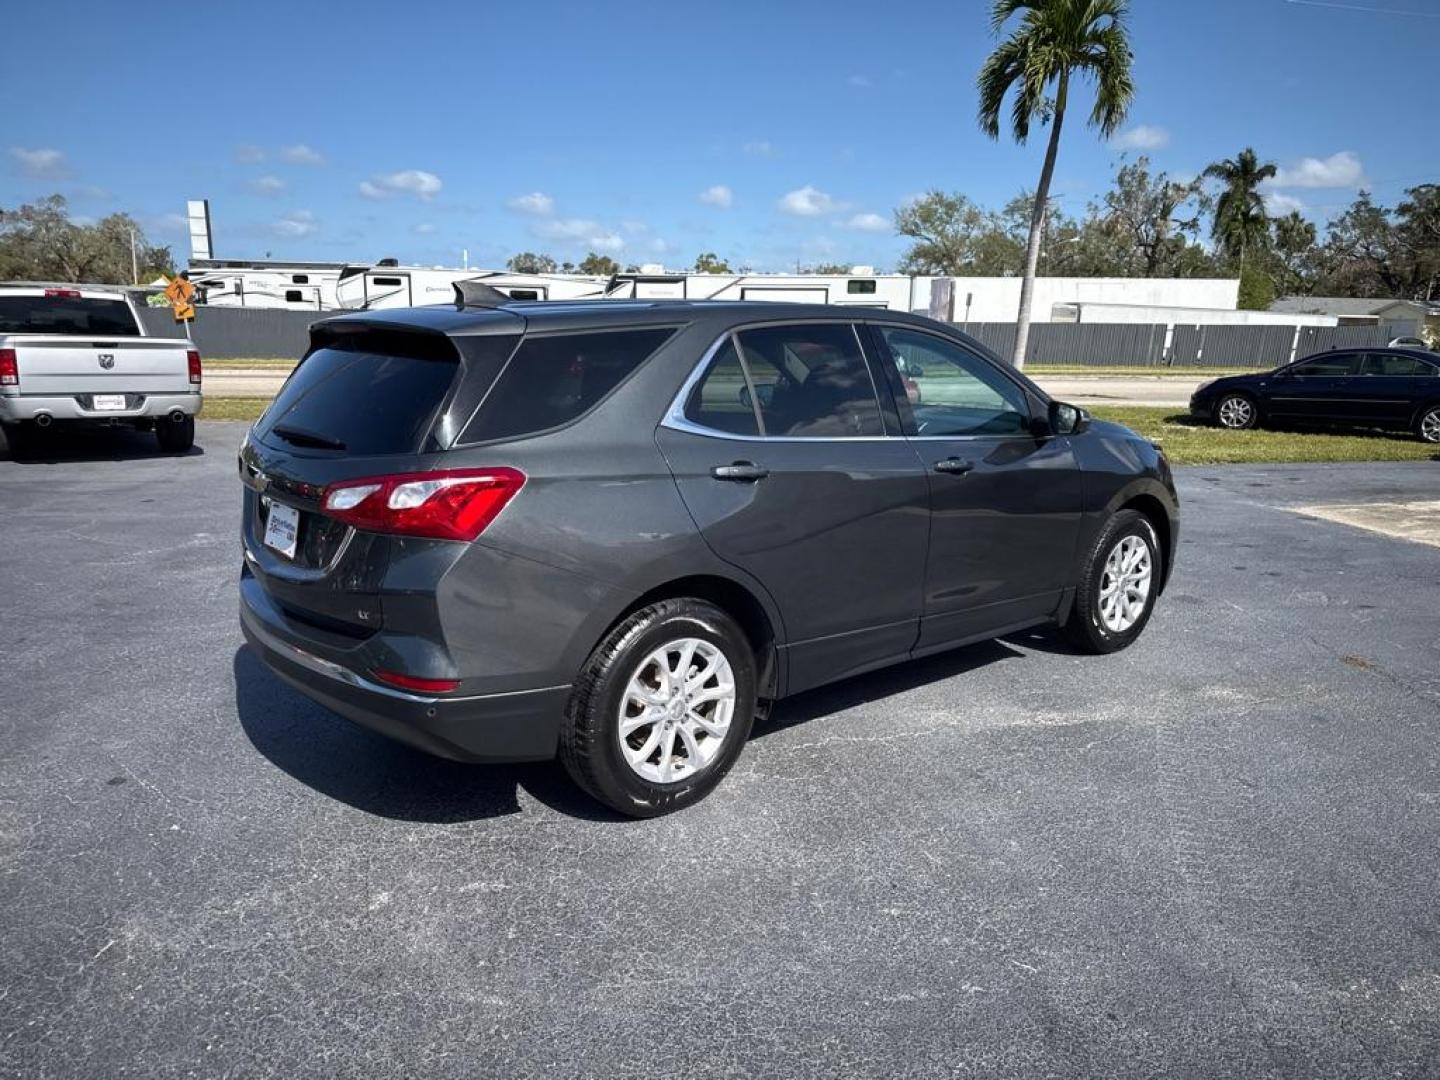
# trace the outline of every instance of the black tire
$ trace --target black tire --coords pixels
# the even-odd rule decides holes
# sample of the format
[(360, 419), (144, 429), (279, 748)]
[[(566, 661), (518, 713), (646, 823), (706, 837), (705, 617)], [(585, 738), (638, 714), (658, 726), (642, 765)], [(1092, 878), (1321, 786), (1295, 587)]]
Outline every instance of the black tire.
[[(1150, 619), (1163, 577), (1165, 555), (1161, 548), (1155, 529), (1147, 517), (1135, 510), (1122, 510), (1114, 515), (1098, 535), (1086, 557), (1072, 607), (1062, 629), (1072, 644), (1082, 651), (1097, 654), (1113, 653), (1128, 647), (1140, 636)], [(1101, 610), (1102, 592), (1106, 582), (1106, 563), (1112, 553), (1129, 537), (1138, 537), (1149, 550), (1150, 568), (1149, 587), (1142, 612), (1129, 627), (1118, 631), (1107, 626)]]
[(1217, 426), (1230, 430), (1247, 430), (1259, 425), (1259, 407), (1255, 399), (1247, 393), (1233, 392), (1222, 395), (1216, 402), (1213, 413), (1213, 420)]
[(33, 437), (35, 433), (26, 425), (22, 423), (3, 425), (3, 432), (9, 456), (12, 460), (21, 460), (29, 456), (33, 448)]
[(1440, 444), (1440, 404), (1431, 404), (1422, 409), (1417, 417), (1415, 430), (1417, 435), (1422, 441), (1433, 444)]
[[(755, 660), (751, 645), (733, 618), (712, 604), (690, 597), (662, 601), (638, 610), (618, 624), (594, 650), (577, 678), (563, 719), (560, 737), (560, 761), (577, 784), (600, 802), (631, 817), (653, 817), (679, 810), (700, 800), (719, 784), (744, 748), (757, 710)], [(657, 783), (638, 774), (621, 753), (619, 728), (621, 711), (629, 683), (648, 656), (671, 641), (696, 638), (716, 646), (730, 665), (735, 691), (733, 714), (721, 744), (707, 764), (674, 783)]]
[(167, 453), (185, 453), (193, 447), (195, 435), (195, 420), (193, 416), (188, 416), (182, 421), (177, 423), (168, 418), (157, 419), (155, 423), (155, 432), (160, 449)]

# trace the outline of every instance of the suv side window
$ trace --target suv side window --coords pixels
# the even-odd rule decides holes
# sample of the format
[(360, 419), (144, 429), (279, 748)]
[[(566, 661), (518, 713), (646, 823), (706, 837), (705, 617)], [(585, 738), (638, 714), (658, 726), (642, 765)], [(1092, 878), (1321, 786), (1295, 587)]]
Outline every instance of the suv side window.
[(686, 403), (684, 413), (686, 419), (707, 429), (743, 436), (758, 436), (760, 432), (758, 419), (733, 337), (727, 335), (723, 345), (716, 353), (705, 375), (695, 387)]
[(1029, 433), (1031, 420), (1027, 394), (984, 359), (951, 342), (923, 332), (884, 326), (878, 328), (882, 339), (895, 361), (914, 420), (914, 434), (922, 436), (1004, 435)]
[(746, 402), (752, 392), (757, 402), (764, 436), (828, 438), (884, 435), (875, 387), (852, 324), (837, 322), (754, 328), (736, 333), (750, 385), (746, 389)]
[(1289, 370), (1290, 374), (1297, 377), (1341, 377), (1356, 374), (1358, 355), (1348, 353), (1335, 353), (1306, 360), (1292, 366)]
[(1408, 377), (1422, 377), (1434, 375), (1438, 372), (1435, 367), (1415, 357), (1392, 353), (1368, 353), (1364, 355), (1360, 374), (1369, 376)]

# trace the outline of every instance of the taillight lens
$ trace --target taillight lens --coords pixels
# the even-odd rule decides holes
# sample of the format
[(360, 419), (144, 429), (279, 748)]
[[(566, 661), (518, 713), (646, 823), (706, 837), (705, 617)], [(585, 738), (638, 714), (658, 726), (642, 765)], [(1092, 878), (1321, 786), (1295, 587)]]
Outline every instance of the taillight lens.
[(187, 357), (189, 376), (189, 383), (196, 385), (200, 385), (202, 377), (202, 366), (201, 357), (198, 351), (192, 350), (187, 352)]
[(375, 669), (372, 674), (382, 682), (401, 689), (427, 694), (451, 692), (459, 687), (459, 679), (434, 679), (418, 677), (381, 669)]
[(510, 468), (447, 470), (363, 478), (328, 485), (321, 505), (327, 515), (363, 530), (469, 542), (477, 538), (524, 484), (525, 474)]
[(18, 385), (18, 370), (17, 355), (15, 349), (0, 349), (0, 386), (11, 386)]

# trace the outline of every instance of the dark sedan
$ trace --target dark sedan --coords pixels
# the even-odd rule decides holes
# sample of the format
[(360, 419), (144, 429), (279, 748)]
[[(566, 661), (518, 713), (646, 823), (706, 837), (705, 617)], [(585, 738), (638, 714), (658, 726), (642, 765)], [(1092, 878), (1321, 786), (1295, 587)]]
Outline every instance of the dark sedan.
[(1413, 432), (1426, 442), (1440, 443), (1440, 355), (1417, 348), (1370, 348), (1334, 351), (1308, 357), (1272, 371), (1219, 378), (1200, 385), (1190, 400), (1191, 413), (1227, 429), (1247, 429), (1267, 422), (1290, 423), (1345, 424)]

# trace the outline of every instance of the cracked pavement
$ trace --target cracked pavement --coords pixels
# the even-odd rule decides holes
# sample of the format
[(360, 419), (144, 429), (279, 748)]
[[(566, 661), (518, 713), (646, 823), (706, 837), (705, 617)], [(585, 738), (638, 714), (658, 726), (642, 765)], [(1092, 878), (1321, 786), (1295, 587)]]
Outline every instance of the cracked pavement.
[(1440, 550), (1296, 512), (1302, 507), (1423, 503), (1440, 489), (1437, 463), (1182, 468), (1182, 562), (1146, 634), (1132, 651), (1104, 659), (1071, 655), (1051, 634), (1029, 633), (851, 680), (780, 704), (715, 795), (688, 812), (651, 822), (617, 821), (573, 790), (556, 766), (468, 767), (430, 759), (347, 724), (280, 685), (242, 647), (236, 623), (238, 424), (200, 423), (197, 455), (156, 458), (149, 438), (101, 432), (44, 463), (0, 462), (0, 590), (5, 612), (0, 703), (0, 1077), (440, 1076), (707, 1077), (1135, 1076), (1424, 1077), (1440, 1068)]

